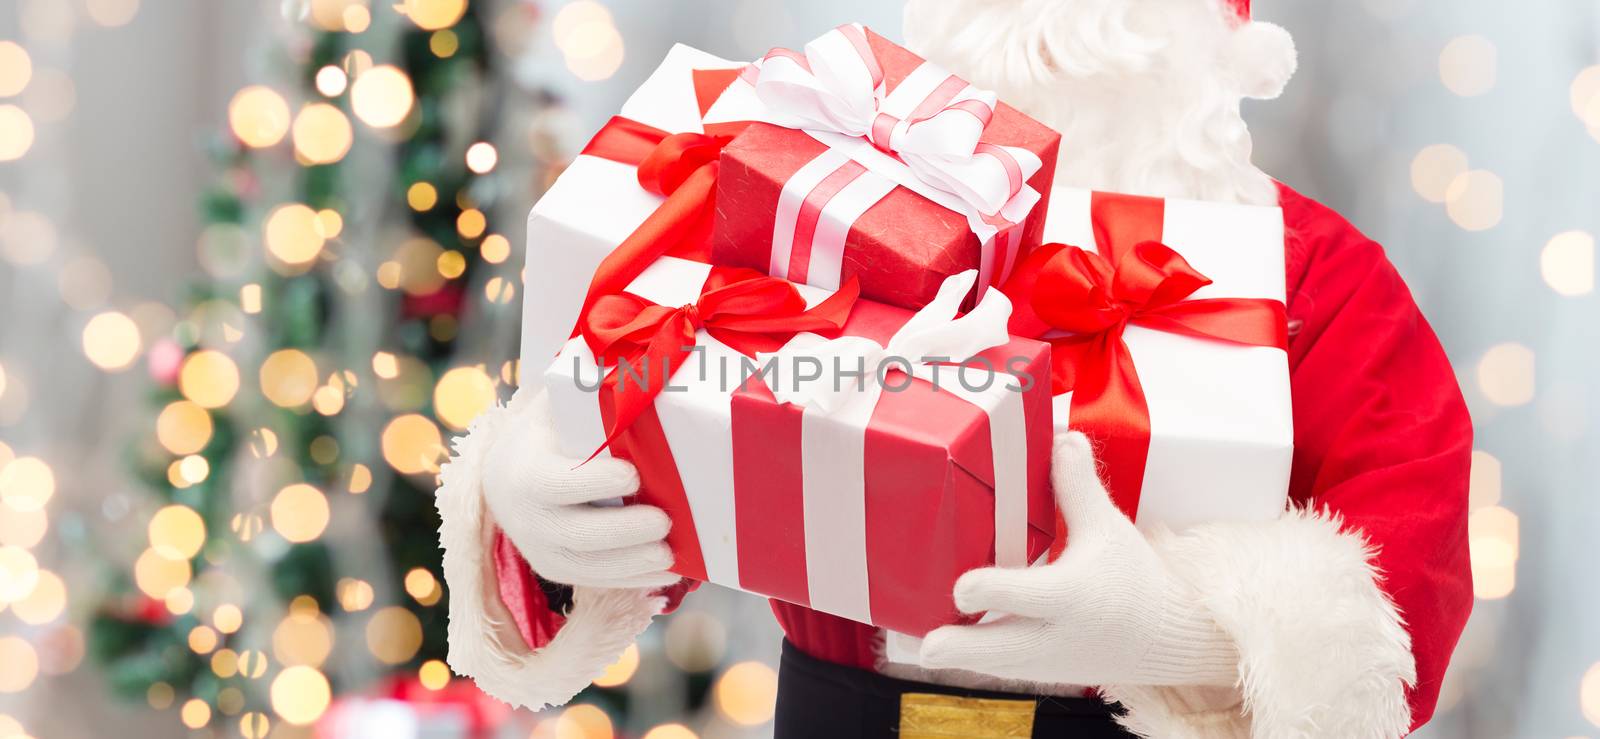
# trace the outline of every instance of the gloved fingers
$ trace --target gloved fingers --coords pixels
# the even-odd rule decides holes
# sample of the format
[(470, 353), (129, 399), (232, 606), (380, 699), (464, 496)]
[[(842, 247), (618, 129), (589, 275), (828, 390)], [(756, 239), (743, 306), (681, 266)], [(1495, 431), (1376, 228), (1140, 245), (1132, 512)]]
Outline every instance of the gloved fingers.
[(549, 509), (547, 514), (529, 522), (533, 535), (541, 539), (548, 547), (593, 552), (663, 541), (670, 529), (671, 523), (665, 512), (653, 505), (606, 506), (571, 505)]
[(548, 506), (571, 505), (628, 496), (638, 492), (639, 478), (636, 468), (625, 460), (604, 456), (586, 462), (530, 447), (519, 450), (509, 437), (496, 446), (495, 453), (500, 456), (501, 470), (505, 477), (500, 481), (509, 495), (529, 495), (536, 504)]
[(673, 557), (667, 545), (659, 542), (591, 552), (562, 549), (550, 550), (535, 566), (535, 570), (546, 579), (566, 584), (599, 587), (626, 587), (665, 586), (677, 581), (677, 576), (667, 572), (673, 562)]
[(1084, 434), (1074, 431), (1058, 435), (1055, 439), (1052, 458), (1052, 481), (1058, 505), (1070, 531), (1096, 528), (1113, 524), (1118, 518), (1127, 519), (1112, 502), (1100, 479), (1092, 445)]
[(1059, 611), (1066, 595), (1057, 585), (1058, 578), (1051, 572), (1051, 567), (1019, 568), (990, 567), (967, 572), (958, 579), (953, 592), (955, 604), (964, 614), (992, 611), (1034, 618), (1047, 618)]
[(920, 656), (924, 666), (934, 668), (962, 668), (993, 673), (998, 668), (1022, 665), (1044, 653), (1052, 640), (1052, 630), (1049, 624), (1041, 620), (1028, 618), (1005, 618), (991, 622), (966, 626), (946, 626), (932, 631), (923, 639)]

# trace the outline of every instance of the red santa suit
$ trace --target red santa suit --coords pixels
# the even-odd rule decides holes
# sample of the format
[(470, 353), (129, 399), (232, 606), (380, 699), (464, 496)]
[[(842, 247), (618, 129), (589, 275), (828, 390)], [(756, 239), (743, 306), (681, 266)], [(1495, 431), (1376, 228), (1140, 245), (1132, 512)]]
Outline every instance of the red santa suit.
[[(1150, 736), (1199, 736), (1194, 727), (1221, 717), (1238, 730), (1208, 735), (1322, 736), (1394, 735), (1423, 724), (1431, 717), (1449, 657), (1468, 617), (1472, 600), (1466, 529), (1471, 426), (1451, 365), (1384, 251), (1332, 210), (1280, 184), (1279, 197), (1286, 223), (1287, 304), (1295, 441), (1289, 512), (1270, 523), (1204, 525), (1184, 534), (1163, 555), (1182, 562), (1215, 617), (1239, 648), (1241, 681), (1232, 698), (1198, 700), (1181, 688), (1139, 688), (1112, 694), (1130, 709), (1125, 724)], [(477, 517), (456, 517), (458, 525), (479, 528), (483, 554), (455, 552), (457, 570), (475, 568), (486, 580), (481, 590), (452, 581), (452, 599), (476, 600), (490, 614), (477, 624), (461, 624), (452, 603), (452, 627), (484, 629), (495, 653), (522, 666), (598, 671), (659, 611), (674, 606), (688, 588), (680, 586), (659, 597), (628, 599), (614, 591), (578, 595), (575, 603), (559, 589), (544, 585), (478, 510)], [(780, 601), (771, 603), (789, 641), (813, 657), (867, 669), (882, 669), (882, 633), (871, 627)], [(476, 473), (483, 447), (459, 442), (453, 473), (461, 484)], [(508, 668), (501, 680), (542, 680), (539, 672)], [(629, 622), (620, 639), (608, 629), (618, 621)], [(458, 645), (452, 633), (452, 656), (474, 647)], [(498, 408), (478, 425), (496, 425)]]

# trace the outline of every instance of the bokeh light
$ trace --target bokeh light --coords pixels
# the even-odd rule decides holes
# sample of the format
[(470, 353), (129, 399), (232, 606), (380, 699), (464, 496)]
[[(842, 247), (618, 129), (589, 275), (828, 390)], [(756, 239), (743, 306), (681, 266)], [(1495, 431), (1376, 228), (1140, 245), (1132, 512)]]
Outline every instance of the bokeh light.
[(1441, 51), (1439, 59), (1439, 71), (1443, 84), (1453, 93), (1466, 97), (1481, 95), (1492, 89), (1496, 81), (1497, 71), (1497, 51), (1495, 45), (1484, 36), (1470, 35), (1452, 39)]
[(152, 598), (165, 599), (172, 591), (187, 586), (193, 573), (187, 560), (168, 559), (153, 549), (146, 549), (136, 560), (134, 568), (135, 582), (141, 591)]
[(1494, 173), (1483, 170), (1471, 170), (1456, 177), (1446, 189), (1446, 209), (1451, 220), (1464, 230), (1479, 231), (1489, 229), (1500, 223), (1503, 213), (1504, 186), (1502, 180)]
[(1500, 503), (1502, 495), (1502, 465), (1498, 458), (1486, 451), (1474, 450), (1471, 455), (1469, 486), (1469, 507), (1475, 509)]
[(1552, 237), (1540, 253), (1540, 273), (1548, 286), (1558, 294), (1571, 297), (1585, 295), (1593, 291), (1595, 282), (1595, 238), (1588, 233), (1581, 231), (1567, 231)]
[(417, 617), (404, 607), (390, 606), (376, 611), (369, 621), (365, 633), (367, 648), (381, 662), (392, 665), (405, 663), (413, 657), (422, 644), (422, 629)]
[(1600, 727), (1600, 661), (1587, 668), (1580, 682), (1579, 695), (1580, 709), (1584, 717), (1592, 724)]
[(209, 724), (212, 714), (212, 710), (209, 704), (198, 698), (192, 698), (184, 703), (180, 711), (180, 719), (185, 726), (191, 729), (199, 729)]
[(29, 115), (18, 106), (7, 104), (0, 104), (0, 162), (18, 160), (27, 153), (34, 143), (35, 133), (33, 122)]
[(1574, 79), (1569, 88), (1569, 101), (1573, 112), (1584, 124), (1592, 129), (1600, 127), (1600, 64), (1583, 69)]
[(0, 468), (0, 500), (9, 508), (22, 511), (35, 511), (43, 509), (54, 494), (56, 487), (55, 475), (51, 467), (44, 460), (30, 456), (21, 456), (13, 459)]
[(731, 666), (717, 681), (715, 687), (715, 700), (718, 711), (732, 722), (745, 726), (756, 726), (771, 720), (774, 714), (777, 688), (777, 673), (769, 666), (760, 662), (746, 661)]
[(426, 689), (435, 691), (444, 689), (451, 680), (451, 671), (445, 662), (436, 659), (424, 662), (418, 670), (419, 683)]
[(273, 210), (264, 223), (264, 239), (268, 253), (286, 265), (296, 267), (308, 264), (320, 254), (326, 241), (317, 213), (308, 206), (298, 203), (288, 203)]
[(297, 349), (282, 349), (272, 353), (262, 362), (259, 372), (260, 385), (264, 396), (275, 405), (291, 409), (308, 403), (318, 386), (317, 365), (308, 355)]
[(350, 122), (343, 112), (336, 107), (326, 103), (314, 103), (304, 107), (296, 117), (292, 126), (294, 148), (297, 154), (309, 164), (326, 164), (340, 161), (349, 150), (353, 141), (353, 133)]
[(1520, 406), (1532, 401), (1535, 393), (1535, 357), (1532, 349), (1517, 343), (1504, 343), (1492, 347), (1484, 353), (1477, 366), (1477, 378), (1480, 391), (1492, 403), (1503, 406)]
[(414, 101), (414, 95), (410, 79), (399, 69), (390, 65), (375, 66), (356, 77), (350, 91), (352, 107), (357, 117), (370, 126), (377, 128), (393, 127), (403, 121), (410, 112)]
[(485, 174), (493, 170), (498, 161), (498, 153), (492, 143), (481, 141), (470, 145), (465, 154), (465, 162), (470, 170), (479, 174)]
[(563, 738), (570, 737), (581, 737), (585, 739), (612, 739), (614, 732), (612, 721), (604, 710), (592, 704), (582, 703), (568, 706), (555, 720), (555, 736)]
[(158, 442), (175, 456), (193, 454), (203, 449), (212, 437), (213, 425), (210, 414), (198, 404), (188, 400), (170, 402), (158, 415), (156, 427)]
[(1486, 506), (1472, 512), (1469, 517), (1469, 544), (1475, 596), (1481, 599), (1499, 599), (1508, 596), (1514, 589), (1516, 581), (1516, 566), (1519, 550), (1519, 518), (1509, 510), (1496, 506)]
[(484, 260), (492, 264), (498, 264), (504, 262), (510, 255), (511, 246), (509, 239), (500, 234), (490, 234), (485, 237), (480, 246), (480, 253)]
[(273, 710), (287, 722), (294, 725), (302, 726), (311, 724), (321, 717), (330, 705), (332, 696), (331, 687), (326, 677), (316, 669), (305, 665), (286, 667), (272, 682), (270, 689), (270, 700)]
[(190, 630), (187, 640), (190, 649), (197, 654), (202, 655), (209, 654), (218, 647), (219, 636), (215, 630), (207, 626), (198, 625)]
[(401, 10), (411, 21), (424, 30), (435, 30), (447, 28), (457, 23), (464, 14), (467, 7), (467, 0), (404, 0)]
[(14, 614), (23, 623), (36, 626), (49, 623), (61, 615), (67, 603), (67, 587), (61, 577), (50, 571), (41, 569), (37, 573), (37, 578), (33, 588), (26, 596), (12, 603), (11, 607)]
[(480, 367), (456, 367), (444, 373), (436, 385), (433, 398), (436, 415), (445, 426), (456, 431), (465, 430), (472, 420), (492, 405), (496, 397), (493, 379)]
[(358, 578), (341, 578), (336, 587), (336, 597), (342, 609), (348, 612), (356, 612), (368, 609), (373, 603), (375, 594), (371, 584)]
[(85, 9), (90, 19), (99, 26), (110, 28), (124, 26), (133, 20), (140, 6), (140, 0), (86, 0)]
[(445, 452), (442, 435), (438, 427), (429, 419), (419, 414), (405, 414), (392, 419), (381, 434), (381, 447), (384, 458), (389, 465), (402, 474), (415, 474), (437, 471), (439, 461)]
[(637, 671), (640, 661), (640, 654), (637, 644), (630, 644), (624, 651), (617, 661), (608, 666), (601, 675), (594, 680), (593, 684), (598, 687), (611, 688), (626, 684)]
[(485, 213), (475, 208), (465, 209), (457, 218), (457, 231), (463, 238), (468, 239), (478, 238), (484, 231), (487, 224)]
[(679, 723), (668, 723), (653, 727), (644, 734), (642, 739), (698, 739), (698, 735), (688, 727)]
[(89, 320), (82, 332), (82, 347), (87, 358), (98, 367), (107, 371), (120, 371), (130, 366), (137, 357), (142, 347), (142, 342), (139, 329), (135, 322), (126, 315), (115, 311), (109, 311), (98, 314)]
[(272, 526), (283, 538), (291, 542), (299, 543), (312, 541), (321, 535), (328, 525), (331, 514), (327, 499), (321, 491), (309, 484), (297, 483), (285, 487), (274, 497), (270, 506), (270, 515)]
[(25, 266), (40, 264), (53, 255), (58, 243), (58, 237), (55, 227), (48, 218), (36, 212), (23, 210), (17, 210), (0, 217), (0, 256), (16, 265)]
[(231, 603), (225, 603), (216, 607), (212, 614), (212, 624), (220, 633), (229, 634), (237, 632), (243, 625), (243, 613), (239, 606)]
[(1426, 200), (1436, 203), (1445, 203), (1450, 183), (1468, 170), (1468, 160), (1466, 154), (1456, 147), (1448, 144), (1435, 144), (1422, 149), (1413, 160), (1411, 166), (1411, 181), (1416, 192)]
[(24, 599), (31, 593), (38, 583), (40, 571), (32, 554), (22, 548), (13, 546), (0, 546), (0, 606)]
[(245, 739), (267, 739), (271, 726), (270, 721), (264, 713), (256, 711), (244, 713), (239, 722), (239, 729), (241, 736)]
[(229, 356), (217, 350), (199, 350), (187, 356), (181, 366), (179, 378), (180, 389), (184, 396), (201, 408), (219, 408), (228, 404), (238, 391), (240, 384), (238, 368)]
[(707, 672), (721, 662), (726, 646), (727, 633), (724, 625), (715, 617), (703, 611), (688, 610), (681, 611), (672, 618), (667, 627), (664, 646), (667, 659), (680, 669), (690, 673)]
[(330, 98), (340, 95), (346, 90), (348, 83), (348, 77), (342, 68), (336, 65), (327, 65), (318, 70), (314, 80), (315, 85), (319, 93)]
[(27, 86), (32, 78), (33, 70), (31, 59), (25, 48), (13, 41), (5, 40), (0, 42), (0, 97), (10, 97), (20, 94)]
[(292, 612), (284, 617), (273, 631), (272, 641), (274, 657), (282, 664), (288, 666), (300, 665), (319, 667), (326, 661), (334, 646), (334, 636), (331, 624), (327, 618), (319, 613), (305, 612)]
[(27, 689), (32, 684), (38, 673), (39, 662), (37, 653), (29, 642), (18, 636), (0, 637), (0, 665), (4, 665), (6, 669), (0, 669), (0, 693), (17, 693)]
[(290, 111), (287, 103), (281, 95), (269, 87), (257, 85), (241, 89), (233, 98), (228, 109), (229, 124), (236, 137), (247, 146), (258, 148), (273, 146), (283, 139), (291, 124)]
[(409, 571), (406, 575), (403, 582), (405, 591), (421, 605), (430, 606), (438, 602), (442, 594), (442, 590), (435, 576), (425, 568), (417, 567)]
[(16, 508), (5, 502), (0, 500), (0, 545), (12, 546), (28, 549), (37, 545), (43, 538), (48, 529), (49, 521), (48, 515), (42, 508), (26, 510)]
[(195, 510), (186, 506), (177, 504), (164, 507), (152, 516), (147, 527), (150, 545), (158, 554), (169, 559), (188, 559), (198, 554), (206, 541), (206, 529), (203, 519)]

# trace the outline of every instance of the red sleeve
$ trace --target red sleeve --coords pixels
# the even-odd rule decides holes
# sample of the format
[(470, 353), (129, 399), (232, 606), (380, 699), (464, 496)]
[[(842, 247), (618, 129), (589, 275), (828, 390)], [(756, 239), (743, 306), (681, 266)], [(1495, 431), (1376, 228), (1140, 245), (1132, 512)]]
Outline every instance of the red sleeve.
[[(506, 535), (497, 529), (493, 541), (493, 560), (497, 593), (529, 649), (538, 649), (548, 644), (565, 624), (566, 614), (571, 606), (571, 588), (540, 579)], [(657, 593), (669, 599), (664, 612), (669, 613), (677, 608), (686, 594), (699, 586), (697, 581), (683, 579)]]
[(1408, 694), (1415, 728), (1431, 718), (1448, 661), (1469, 614), (1473, 600), (1467, 541), (1467, 492), (1471, 447), (1471, 423), (1452, 369), (1440, 344), (1380, 246), (1364, 236), (1334, 212), (1284, 186), (1281, 199), (1288, 228), (1288, 310), (1291, 328), (1290, 361), (1296, 443), (1290, 498), (1340, 514), (1348, 530), (1359, 531), (1378, 550), (1376, 561), (1385, 578), (1382, 586), (1398, 607), (1412, 639), (1418, 682)]

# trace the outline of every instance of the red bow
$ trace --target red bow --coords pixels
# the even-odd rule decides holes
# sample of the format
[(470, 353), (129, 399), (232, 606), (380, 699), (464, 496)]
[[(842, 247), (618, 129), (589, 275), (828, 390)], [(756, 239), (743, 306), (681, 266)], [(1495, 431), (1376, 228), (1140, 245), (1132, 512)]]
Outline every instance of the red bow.
[(702, 328), (725, 345), (748, 356), (778, 349), (801, 331), (834, 332), (842, 328), (860, 292), (854, 278), (827, 299), (810, 309), (792, 283), (746, 269), (713, 267), (696, 302), (676, 308), (663, 307), (626, 292), (600, 296), (580, 319), (580, 332), (600, 365), (614, 365), (601, 384), (614, 403), (604, 448), (646, 411), (670, 380), (672, 371), (680, 366), (696, 345), (695, 333)]
[[(1136, 512), (1150, 440), (1150, 411), (1123, 333), (1130, 325), (1202, 339), (1283, 349), (1288, 345), (1284, 304), (1275, 300), (1240, 298), (1186, 299), (1211, 282), (1171, 248), (1145, 235), (1159, 237), (1162, 225), (1160, 200), (1096, 194), (1094, 210), (1097, 241), (1110, 258), (1072, 246), (1048, 243), (1031, 252), (1002, 289), (1015, 305), (1010, 326), (1012, 334), (1046, 338), (1051, 342), (1053, 394), (1073, 392), (1069, 424), (1095, 436), (1108, 490), (1121, 509), (1131, 517)], [(1062, 529), (1051, 552), (1055, 557), (1066, 544)]]
[(638, 183), (647, 190), (667, 199), (597, 267), (580, 315), (586, 314), (599, 296), (621, 293), (650, 263), (667, 254), (704, 262), (708, 261), (710, 232), (715, 208), (716, 180), (720, 150), (748, 123), (707, 126), (713, 133), (669, 133), (617, 115), (590, 142), (582, 153), (638, 166)]

